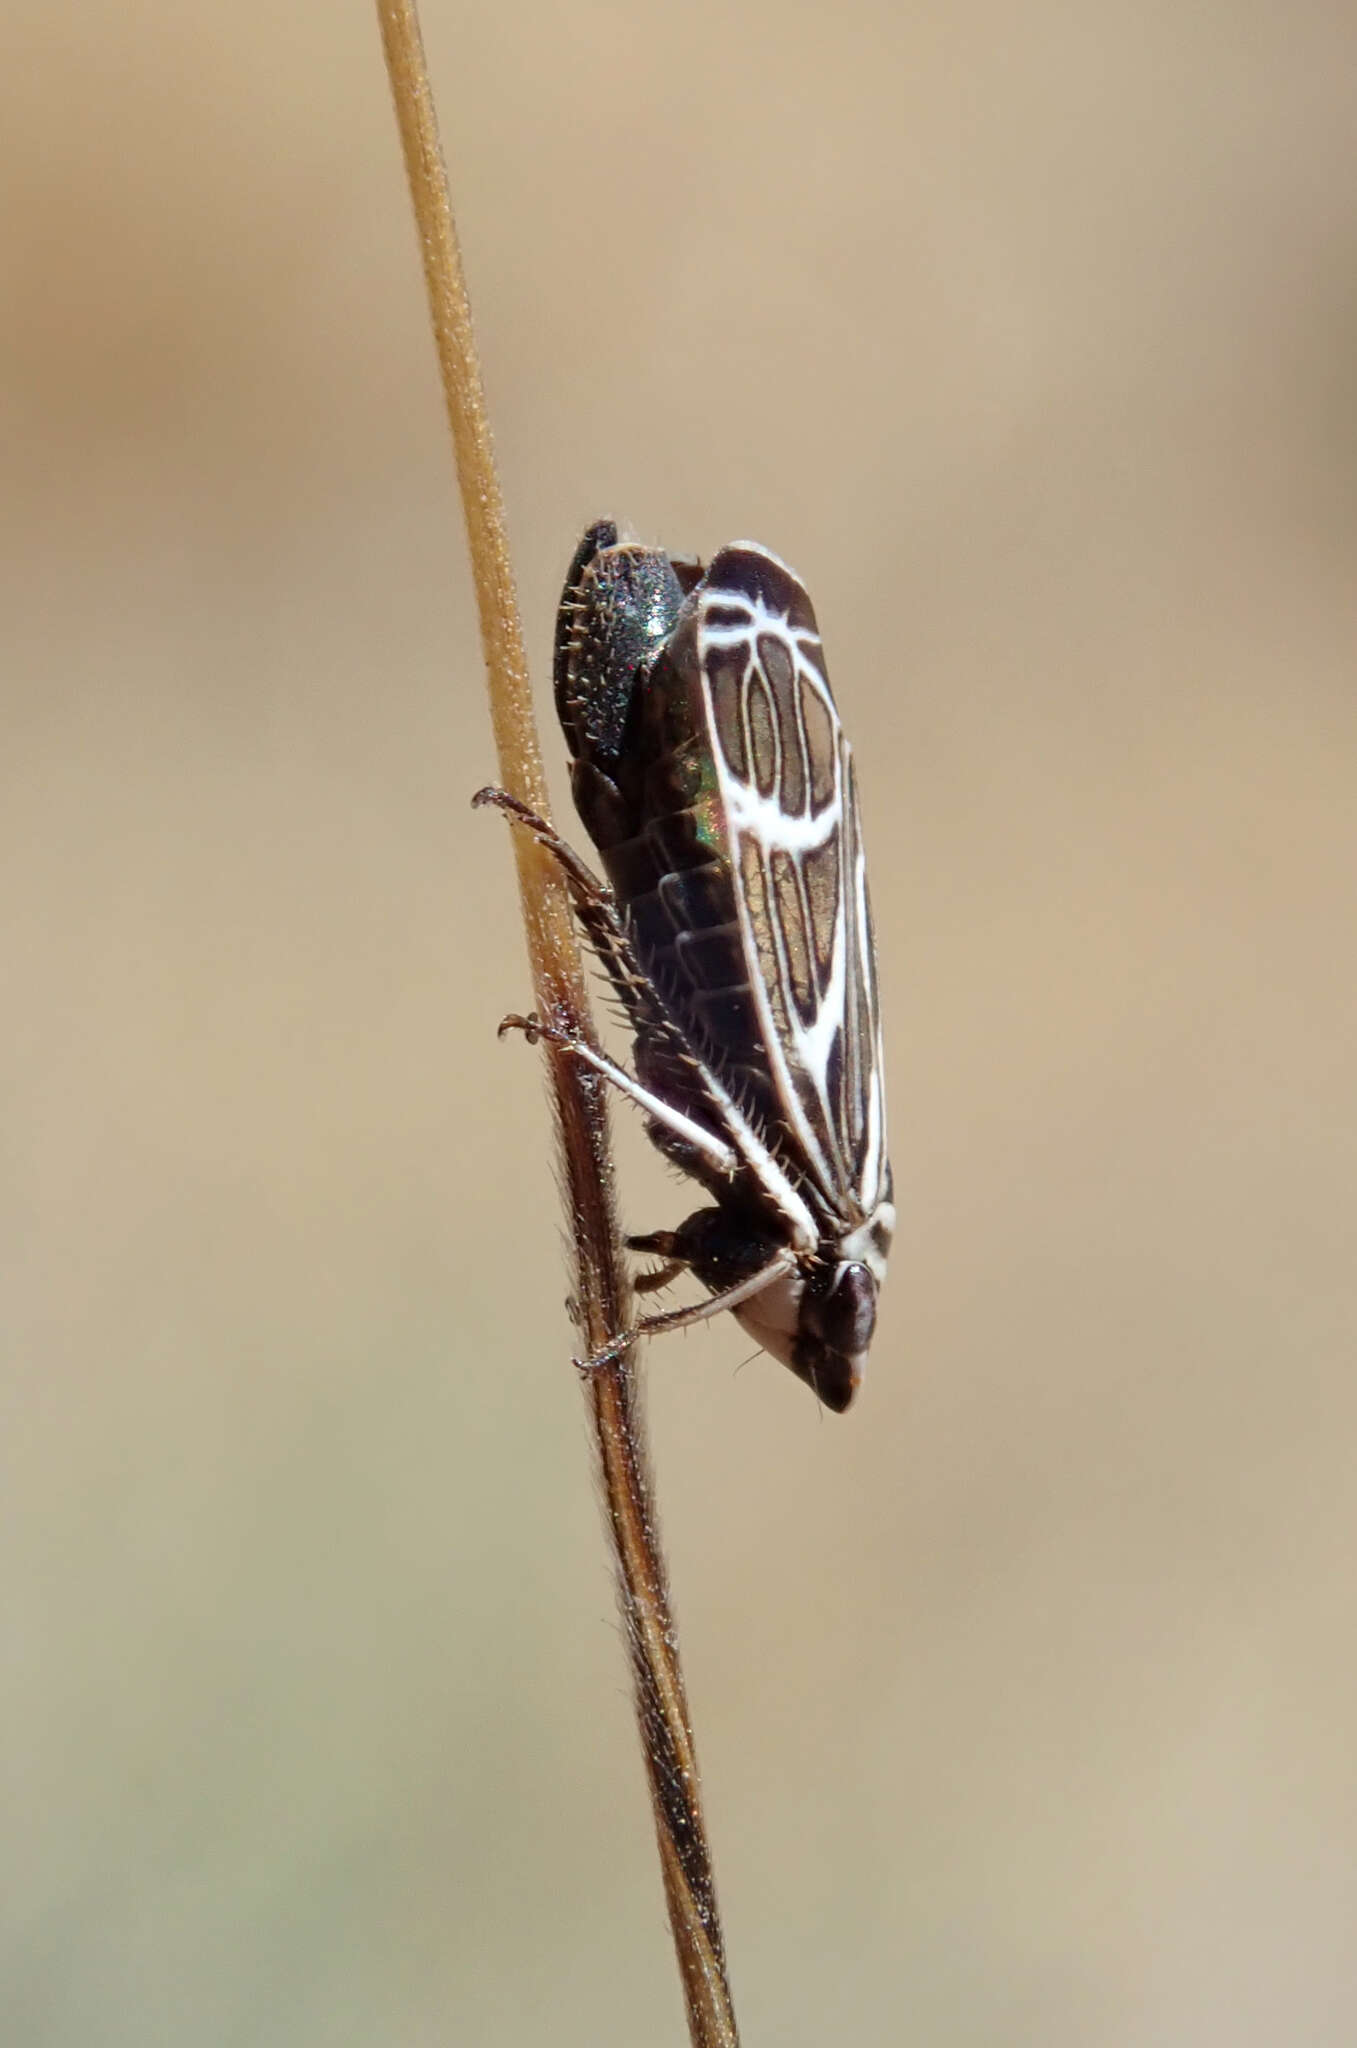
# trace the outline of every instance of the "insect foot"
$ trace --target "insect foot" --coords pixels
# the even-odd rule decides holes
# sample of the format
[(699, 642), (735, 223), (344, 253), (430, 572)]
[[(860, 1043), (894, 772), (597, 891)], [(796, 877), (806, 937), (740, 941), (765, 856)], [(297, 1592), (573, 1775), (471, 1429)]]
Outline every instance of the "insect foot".
[(497, 1037), (502, 1038), (512, 1031), (521, 1032), (530, 1046), (543, 1042), (575, 1054), (587, 1061), (597, 1057), (579, 1037), (567, 1030), (544, 1022), (537, 1012), (533, 1011), (524, 1016), (513, 1012), (505, 1016), (497, 1028)]
[(619, 1363), (636, 1342), (639, 1331), (624, 1332), (585, 1359), (574, 1358), (572, 1364), (583, 1379), (588, 1380), (600, 1372)]
[(515, 1013), (510, 1013), (503, 1018), (497, 1028), (497, 1038), (501, 1040), (512, 1031), (521, 1031), (529, 1045), (535, 1044), (545, 1034), (538, 1015), (534, 1012), (525, 1016)]
[(471, 808), (495, 808), (541, 837), (554, 840), (555, 834), (549, 823), (507, 790), (495, 785), (487, 785), (478, 790), (471, 799)]

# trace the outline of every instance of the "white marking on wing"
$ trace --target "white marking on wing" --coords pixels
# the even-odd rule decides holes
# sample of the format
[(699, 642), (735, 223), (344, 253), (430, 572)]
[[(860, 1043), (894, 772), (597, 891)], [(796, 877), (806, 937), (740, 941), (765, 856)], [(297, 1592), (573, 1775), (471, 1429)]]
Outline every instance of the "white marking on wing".
[[(829, 720), (836, 787), (834, 796), (818, 813), (813, 811), (810, 759), (804, 758), (803, 809), (790, 813), (775, 793), (764, 797), (753, 783), (734, 775), (719, 744), (714, 749), (738, 878), (741, 842), (749, 838), (760, 848), (765, 877), (765, 898), (782, 988), (785, 1031), (773, 1013), (742, 888), (736, 890), (753, 994), (770, 1069), (787, 1120), (828, 1210), (837, 1216), (854, 1193), (837, 1118), (830, 1100), (829, 1063), (836, 1034), (844, 1024), (848, 985), (848, 881), (841, 858), (828, 982), (810, 1026), (801, 1022), (795, 1002), (785, 939), (777, 913), (770, 858), (774, 851), (785, 851), (801, 869), (803, 858), (842, 834), (845, 749), (833, 697), (817, 667), (803, 658), (802, 645), (819, 647), (818, 636), (791, 633), (788, 618), (759, 604), (739, 603), (744, 616), (739, 627), (699, 623), (699, 665), (709, 731), (717, 733), (707, 661), (708, 649), (739, 648), (746, 652), (744, 681), (761, 665), (757, 650), (760, 635), (779, 638), (789, 655), (795, 679), (817, 697)], [(806, 1075), (818, 1100), (824, 1132), (838, 1157), (828, 1157), (792, 1079), (794, 1070)], [(709, 591), (707, 604), (736, 609), (729, 592)], [(774, 721), (780, 768), (783, 737), (781, 718)], [(806, 947), (814, 953), (813, 935), (807, 928)], [(746, 760), (754, 758), (746, 735)]]

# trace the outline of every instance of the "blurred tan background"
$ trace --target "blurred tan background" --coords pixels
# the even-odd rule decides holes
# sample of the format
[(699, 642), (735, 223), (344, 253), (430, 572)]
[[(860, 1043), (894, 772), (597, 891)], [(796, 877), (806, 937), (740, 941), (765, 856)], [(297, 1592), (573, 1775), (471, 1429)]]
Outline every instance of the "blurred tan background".
[[(728, 1324), (669, 1342), (648, 1364), (660, 1484), (745, 2037), (774, 2044), (1335, 2044), (1357, 2038), (1357, 1649), (1354, 1645), (1357, 746), (1357, 27), (1349, 7), (688, 6), (429, 7), (427, 22), (542, 697), (554, 595), (578, 529), (603, 511), (682, 551), (753, 534), (807, 575), (861, 763), (883, 963), (901, 1232), (866, 1396), (838, 1422)], [(493, 766), (439, 396), (374, 19), (307, 0), (299, 7), (59, 7), (10, 23), (0, 114), (3, 162), (3, 830), (0, 2034), (20, 2047), (677, 2042), (681, 2029), (570, 1351), (544, 1103), (532, 1055), (493, 1029), (528, 993), (502, 828), (467, 805)], [(687, 1200), (624, 1132), (625, 1203), (636, 1228), (678, 1219)]]

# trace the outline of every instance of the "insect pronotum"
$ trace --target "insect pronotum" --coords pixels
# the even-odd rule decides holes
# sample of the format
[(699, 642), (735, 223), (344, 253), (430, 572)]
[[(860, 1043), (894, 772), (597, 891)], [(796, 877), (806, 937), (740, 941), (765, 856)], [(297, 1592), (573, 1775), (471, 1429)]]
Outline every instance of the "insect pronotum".
[(852, 759), (829, 685), (813, 609), (803, 584), (774, 554), (751, 542), (724, 547), (705, 569), (619, 539), (614, 524), (600, 521), (583, 536), (568, 573), (556, 624), (555, 703), (571, 753), (574, 800), (608, 876), (601, 882), (550, 826), (501, 790), (480, 792), (539, 838), (558, 860), (580, 921), (626, 1013), (634, 1038), (634, 1072), (533, 1015), (504, 1024), (564, 1045), (642, 1108), (655, 1146), (703, 1188), (710, 1201), (675, 1228), (628, 1238), (630, 1248), (662, 1257), (663, 1269), (636, 1282), (646, 1292), (690, 1271), (710, 1293), (700, 1304), (642, 1318), (643, 1333), (679, 1327), (730, 1308), (747, 1331), (840, 1412), (861, 1383), (895, 1221), (888, 1161), (873, 937)]

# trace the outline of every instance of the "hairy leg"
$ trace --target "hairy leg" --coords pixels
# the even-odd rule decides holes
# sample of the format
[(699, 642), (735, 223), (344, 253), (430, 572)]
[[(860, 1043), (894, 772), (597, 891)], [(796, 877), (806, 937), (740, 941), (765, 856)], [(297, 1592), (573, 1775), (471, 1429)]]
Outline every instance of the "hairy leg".
[(795, 1256), (790, 1250), (780, 1251), (764, 1268), (701, 1302), (690, 1306), (640, 1318), (634, 1330), (618, 1337), (586, 1360), (575, 1360), (577, 1367), (582, 1373), (590, 1373), (615, 1362), (636, 1338), (654, 1336), (694, 1325), (737, 1306), (755, 1295), (791, 1270), (795, 1264)]

